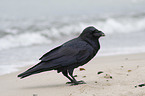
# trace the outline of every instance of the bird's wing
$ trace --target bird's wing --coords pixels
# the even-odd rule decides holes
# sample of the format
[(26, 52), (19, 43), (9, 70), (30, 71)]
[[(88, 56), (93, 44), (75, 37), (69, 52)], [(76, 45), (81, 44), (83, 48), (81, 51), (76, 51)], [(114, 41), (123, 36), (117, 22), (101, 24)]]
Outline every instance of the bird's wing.
[(57, 60), (59, 62), (63, 63), (61, 62), (67, 62), (65, 63), (69, 62), (70, 63), (74, 61), (75, 62), (73, 63), (82, 61), (84, 60), (89, 56), (91, 55), (90, 48), (87, 48), (90, 46), (86, 45), (83, 45), (81, 48), (80, 46), (78, 47), (77, 45), (72, 47), (73, 46), (68, 46), (66, 47), (62, 45), (63, 46), (60, 46), (43, 55), (40, 59), (42, 61), (52, 61), (52, 62), (56, 61), (55, 63), (57, 63)]
[[(73, 64), (78, 64), (78, 65), (86, 63), (87, 58), (91, 55), (89, 51), (84, 49), (80, 50), (79, 50), (76, 52), (67, 56), (64, 56), (60, 58), (62, 60), (63, 60), (60, 65), (63, 66), (69, 66)], [(64, 59), (62, 59), (62, 58), (63, 58)]]
[(52, 60), (66, 56), (73, 56), (78, 53), (78, 50), (76, 50), (70, 47), (66, 47), (60, 46), (58, 47), (43, 55), (40, 59), (42, 61), (48, 61)]
[(41, 62), (44, 62), (41, 64), (42, 68), (52, 68), (57, 69), (58, 67), (69, 66), (73, 64), (87, 63), (86, 62), (85, 63), (86, 59), (90, 56), (91, 52), (90, 53), (87, 49), (86, 51), (83, 47), (80, 51), (80, 49), (76, 49), (65, 47), (67, 48), (63, 48), (61, 49), (56, 53), (51, 54), (50, 56), (48, 55), (44, 58), (43, 58)]
[(62, 46), (59, 46), (46, 53), (40, 58), (38, 59), (44, 61), (45, 61), (45, 59), (49, 57), (50, 55), (51, 57), (51, 53), (53, 55), (57, 54), (57, 52), (60, 48)]

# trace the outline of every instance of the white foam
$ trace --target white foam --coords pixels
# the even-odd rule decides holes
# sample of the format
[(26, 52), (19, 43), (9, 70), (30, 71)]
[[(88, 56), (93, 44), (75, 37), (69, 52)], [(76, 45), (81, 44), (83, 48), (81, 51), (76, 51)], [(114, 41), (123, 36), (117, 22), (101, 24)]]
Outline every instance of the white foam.
[(42, 44), (46, 43), (48, 44), (50, 43), (57, 38), (58, 39), (65, 38), (65, 36), (77, 36), (81, 33), (84, 28), (91, 25), (91, 26), (95, 26), (97, 29), (102, 30), (105, 34), (109, 34), (111, 35), (114, 33), (121, 33), (123, 34), (135, 32), (144, 32), (145, 30), (145, 25), (144, 27), (145, 21), (145, 17), (141, 15), (135, 16), (130, 15), (128, 16), (109, 17), (101, 18), (96, 17), (90, 18), (89, 16), (84, 18), (79, 17), (76, 19), (69, 17), (65, 20), (66, 19), (58, 20), (54, 20), (56, 19), (50, 20), (46, 19), (46, 20), (22, 20), (17, 23), (17, 20), (12, 20), (8, 21), (7, 20), (5, 24), (3, 20), (3, 26), (1, 30), (0, 31), (1, 32), (3, 36), (0, 37), (0, 50), (5, 49), (13, 48), (17, 47), (30, 46), (36, 44)]
[(0, 43), (1, 47), (0, 45), (0, 50), (5, 49), (17, 47), (20, 47), (32, 45), (46, 43), (51, 43), (51, 41), (47, 38), (44, 36), (43, 36), (39, 33), (25, 33), (21, 34), (12, 36), (14, 35), (8, 35), (2, 38), (0, 38)]
[(117, 33), (128, 33), (135, 32), (144, 31), (145, 29), (145, 25), (144, 27), (145, 22), (145, 18), (139, 18), (136, 20), (133, 18), (132, 17), (130, 21), (128, 18), (114, 19), (116, 18), (109, 18), (104, 21), (98, 21), (100, 22), (96, 23), (96, 27), (97, 26), (103, 31), (108, 34)]

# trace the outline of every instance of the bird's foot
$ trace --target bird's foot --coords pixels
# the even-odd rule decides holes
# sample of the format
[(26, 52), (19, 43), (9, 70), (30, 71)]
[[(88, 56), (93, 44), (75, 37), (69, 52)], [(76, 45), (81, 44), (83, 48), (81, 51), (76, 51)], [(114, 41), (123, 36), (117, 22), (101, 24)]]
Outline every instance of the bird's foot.
[(81, 81), (69, 82), (65, 83), (67, 84), (76, 85), (83, 84), (87, 84), (85, 82), (81, 80)]
[(73, 86), (74, 85), (85, 84), (87, 84), (85, 82), (81, 80), (82, 81), (77, 81), (71, 84)]
[(73, 82), (66, 82), (66, 84), (73, 84)]
[(71, 85), (74, 85), (85, 84), (87, 83), (82, 80), (80, 81), (73, 82), (75, 83)]
[(79, 84), (85, 84), (87, 83), (82, 80), (76, 82), (79, 82)]

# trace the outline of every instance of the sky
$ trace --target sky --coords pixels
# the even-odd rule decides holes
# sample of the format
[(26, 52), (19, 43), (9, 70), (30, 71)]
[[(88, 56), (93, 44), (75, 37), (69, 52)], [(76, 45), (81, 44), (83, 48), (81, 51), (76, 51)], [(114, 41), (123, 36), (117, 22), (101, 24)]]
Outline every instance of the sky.
[(139, 10), (143, 9), (145, 4), (145, 0), (0, 0), (0, 11), (1, 15), (13, 16), (17, 17), (22, 16), (26, 17), (29, 16), (47, 16), (52, 15), (50, 16), (56, 15), (60, 15), (65, 14), (63, 15), (70, 14), (70, 15), (77, 14), (88, 14), (106, 12), (113, 11), (111, 12), (116, 12), (120, 10)]

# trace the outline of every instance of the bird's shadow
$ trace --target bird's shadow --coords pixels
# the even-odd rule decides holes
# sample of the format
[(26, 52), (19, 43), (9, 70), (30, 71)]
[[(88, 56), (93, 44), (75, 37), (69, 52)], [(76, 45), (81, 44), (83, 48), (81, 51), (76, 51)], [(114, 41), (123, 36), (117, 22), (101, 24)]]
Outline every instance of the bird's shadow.
[(71, 86), (63, 83), (61, 84), (54, 84), (42, 85), (31, 86), (27, 86), (21, 88), (23, 89), (40, 89), (51, 88), (64, 87)]

